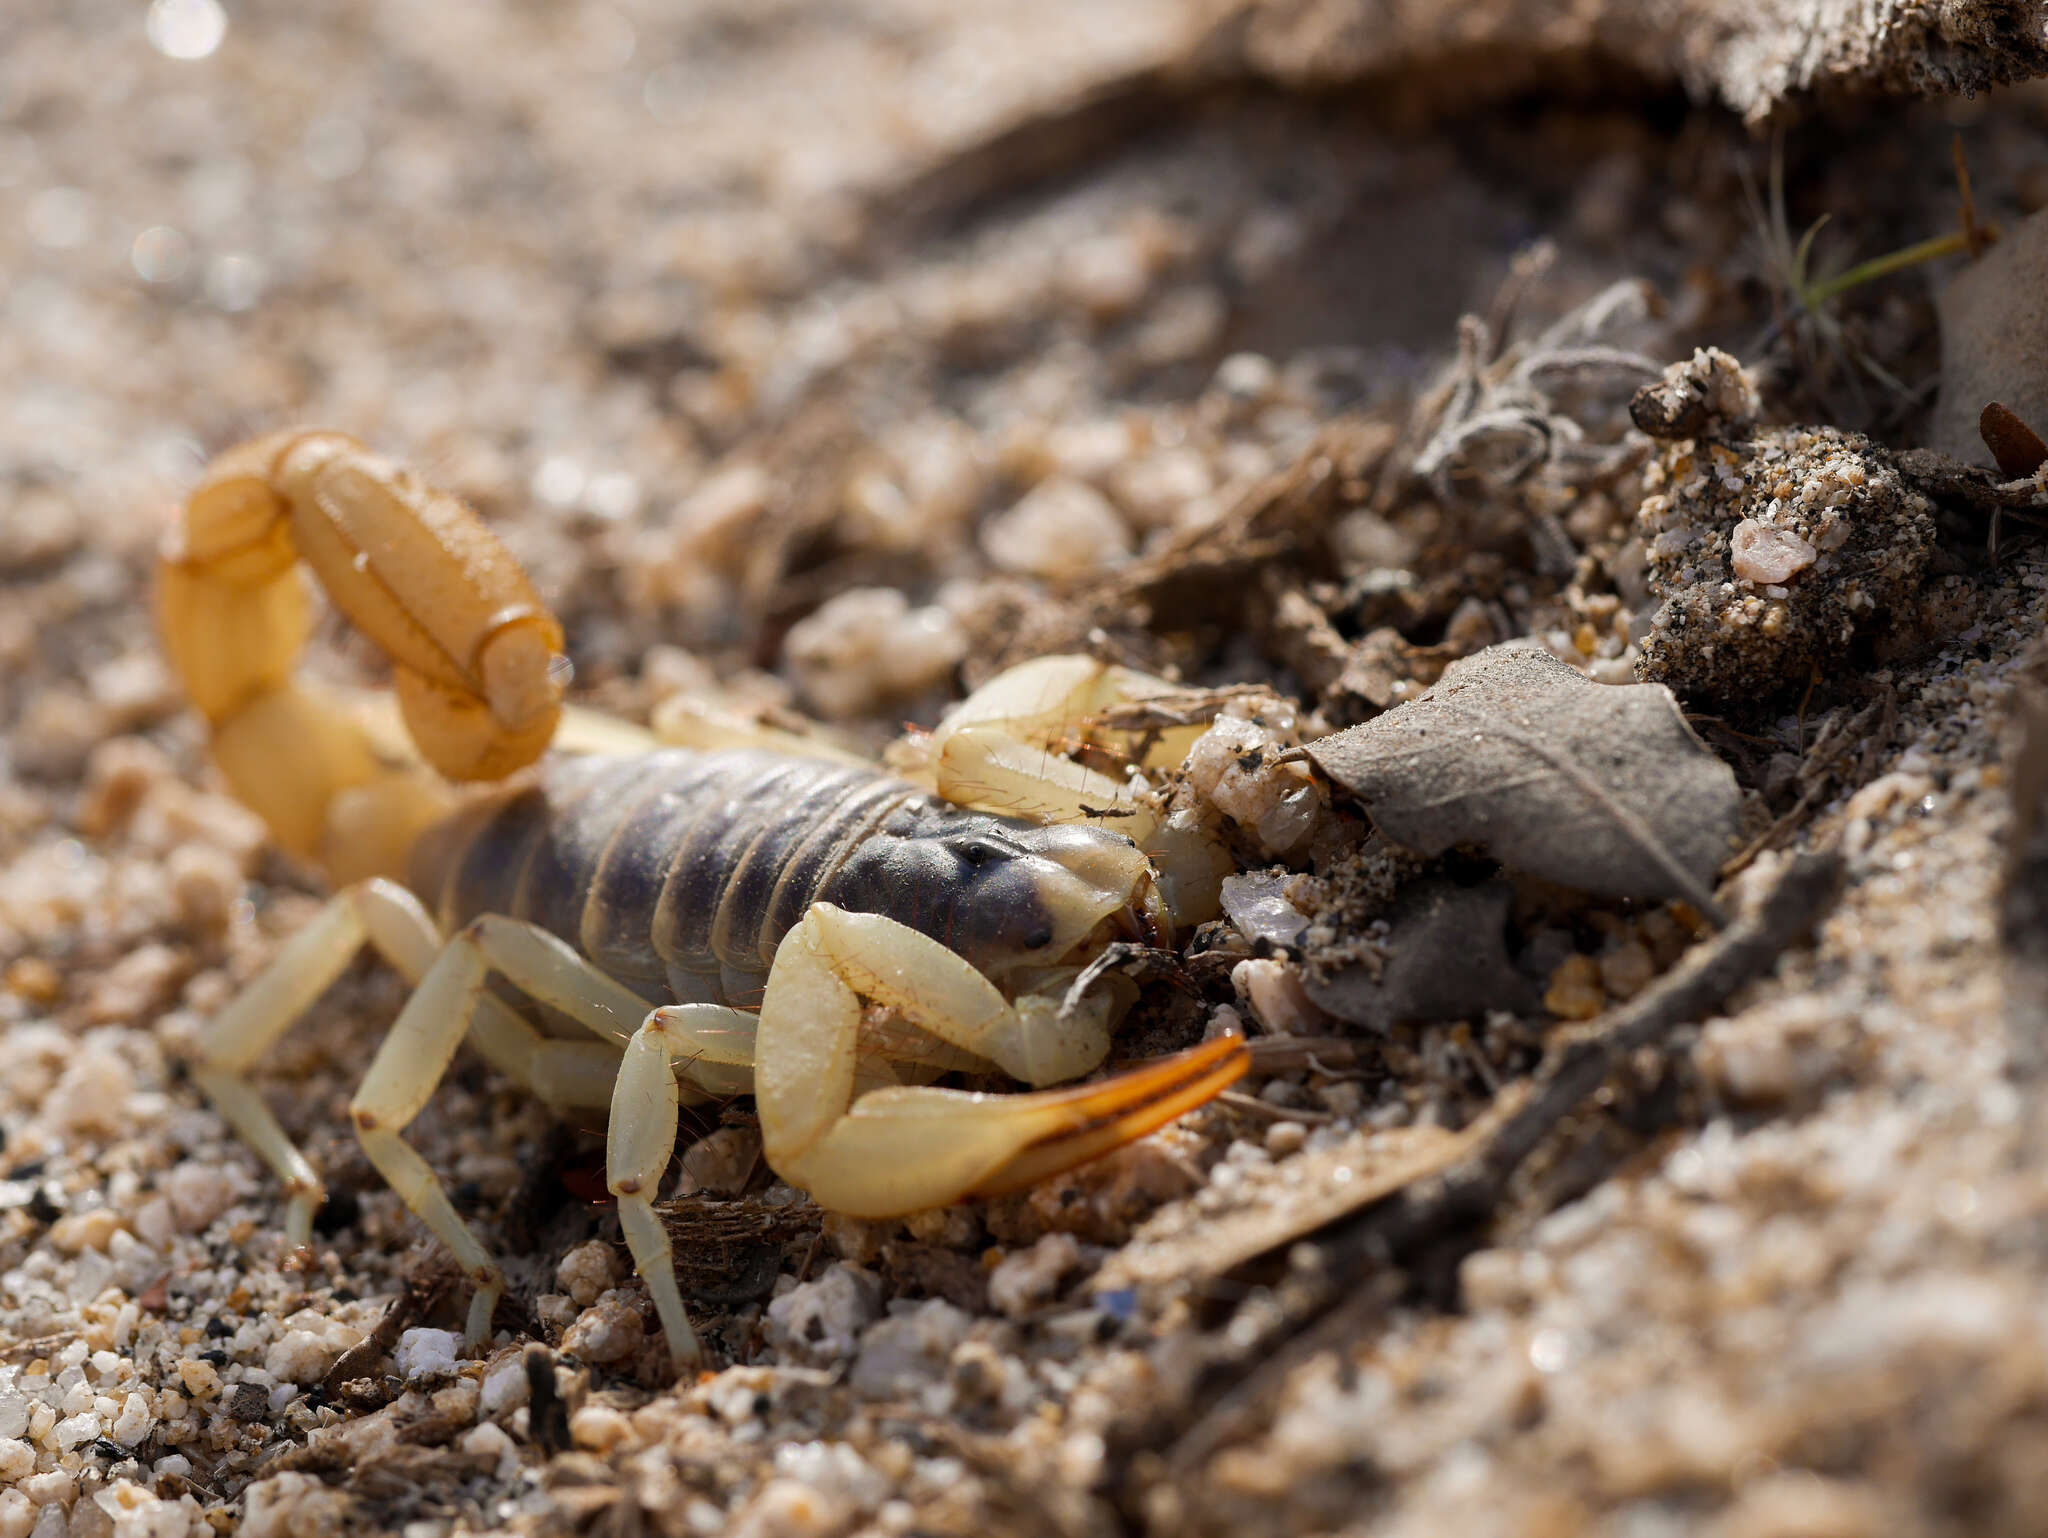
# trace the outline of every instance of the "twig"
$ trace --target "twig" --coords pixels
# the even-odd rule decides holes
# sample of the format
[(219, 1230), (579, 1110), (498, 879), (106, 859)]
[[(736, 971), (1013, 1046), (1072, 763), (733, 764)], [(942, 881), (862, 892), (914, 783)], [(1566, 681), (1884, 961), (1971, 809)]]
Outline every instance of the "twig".
[(529, 1391), (529, 1439), (549, 1454), (566, 1452), (571, 1445), (568, 1406), (559, 1395), (555, 1375), (555, 1355), (545, 1345), (533, 1344), (527, 1347), (522, 1357), (522, 1368)]
[(1276, 1122), (1289, 1121), (1307, 1124), (1328, 1124), (1336, 1119), (1332, 1114), (1299, 1107), (1276, 1105), (1237, 1091), (1226, 1091), (1216, 1097), (1219, 1102), (1239, 1111), (1255, 1114)]
[(1166, 1477), (1183, 1477), (1270, 1399), (1294, 1367), (1323, 1348), (1352, 1338), (1402, 1290), (1394, 1268), (1413, 1266), (1435, 1242), (1457, 1235), (1469, 1248), (1504, 1197), (1509, 1182), (1532, 1152), (1634, 1052), (1666, 1044), (1674, 1033), (1719, 1009), (1743, 985), (1766, 974), (1782, 954), (1810, 931), (1834, 900), (1844, 863), (1830, 849), (1797, 856), (1763, 903), (1695, 950), (1642, 995), (1552, 1045), (1521, 1104), (1506, 1114), (1477, 1150), (1433, 1180), (1422, 1181), (1341, 1221), (1312, 1241), (1320, 1264), (1291, 1270), (1278, 1310), (1272, 1293), (1262, 1295), (1271, 1320), (1243, 1316), (1225, 1333), (1232, 1350), (1211, 1364), (1189, 1401), (1214, 1405), (1175, 1439), (1164, 1460)]
[(1249, 1045), (1252, 1074), (1286, 1074), (1308, 1069), (1327, 1075), (1346, 1067), (1355, 1067), (1362, 1057), (1379, 1054), (1372, 1044), (1343, 1038), (1290, 1035), (1275, 1035), (1253, 1039)]

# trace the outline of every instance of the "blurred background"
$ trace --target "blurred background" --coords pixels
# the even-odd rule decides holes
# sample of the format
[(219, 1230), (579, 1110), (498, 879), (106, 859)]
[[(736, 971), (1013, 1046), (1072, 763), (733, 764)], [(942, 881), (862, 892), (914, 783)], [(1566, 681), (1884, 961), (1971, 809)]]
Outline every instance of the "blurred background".
[[(1449, 352), (1456, 316), (1492, 303), (1513, 254), (1545, 236), (1559, 247), (1530, 313), (1559, 314), (1621, 275), (1647, 277), (1667, 300), (1672, 341), (1749, 338), (1770, 318), (1772, 276), (1742, 177), (1760, 182), (1767, 146), (1718, 109), (1693, 110), (1665, 83), (1562, 69), (1542, 97), (1486, 68), (1440, 68), (1423, 89), (1288, 87), (1242, 62), (1220, 0), (804, 3), (223, 5), (220, 0), (16, 0), (0, 18), (0, 371), (0, 562), (32, 562), (85, 543), (104, 556), (144, 546), (205, 457), (248, 433), (295, 421), (348, 430), (454, 486), (496, 519), (566, 610), (587, 683), (638, 662), (640, 623), (733, 669), (777, 666), (789, 628), (836, 591), (882, 583), (954, 612), (979, 606), (951, 585), (991, 575), (1067, 581), (1214, 517), (1340, 409), (1397, 412)], [(1936, 232), (1947, 217), (1948, 124), (1976, 119), (1981, 102), (1849, 113), (1795, 132), (1787, 154), (1796, 228), (1821, 211), (1863, 253)], [(1917, 279), (1859, 300), (1860, 320), (1898, 370), (1932, 368), (1932, 310)], [(1979, 182), (1993, 206), (2048, 197), (2027, 136), (1980, 149)], [(801, 703), (846, 717), (874, 702), (826, 683)], [(0, 657), (20, 656), (26, 620), (0, 621)], [(2038, 124), (2038, 96), (2006, 112)]]

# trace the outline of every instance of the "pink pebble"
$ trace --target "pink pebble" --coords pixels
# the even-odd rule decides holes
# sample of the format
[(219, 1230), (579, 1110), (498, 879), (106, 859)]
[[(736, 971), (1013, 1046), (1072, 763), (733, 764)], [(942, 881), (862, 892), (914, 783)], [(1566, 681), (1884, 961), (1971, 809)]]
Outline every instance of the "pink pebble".
[(1772, 585), (1784, 582), (1813, 563), (1818, 552), (1810, 542), (1793, 533), (1762, 524), (1753, 519), (1744, 519), (1736, 527), (1731, 537), (1732, 567), (1737, 577), (1759, 585)]

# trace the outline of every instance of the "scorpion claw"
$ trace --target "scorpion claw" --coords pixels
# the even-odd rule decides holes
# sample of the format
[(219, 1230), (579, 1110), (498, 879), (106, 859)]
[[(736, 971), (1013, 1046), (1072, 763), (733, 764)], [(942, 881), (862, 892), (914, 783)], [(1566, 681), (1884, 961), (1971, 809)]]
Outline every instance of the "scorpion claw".
[(1206, 1103), (1246, 1073), (1250, 1059), (1245, 1037), (1234, 1031), (1102, 1082), (1006, 1098), (1018, 1108), (1009, 1114), (1019, 1121), (1049, 1128), (973, 1188), (972, 1195), (988, 1196), (1008, 1194), (1100, 1156), (1159, 1129), (1186, 1112)]

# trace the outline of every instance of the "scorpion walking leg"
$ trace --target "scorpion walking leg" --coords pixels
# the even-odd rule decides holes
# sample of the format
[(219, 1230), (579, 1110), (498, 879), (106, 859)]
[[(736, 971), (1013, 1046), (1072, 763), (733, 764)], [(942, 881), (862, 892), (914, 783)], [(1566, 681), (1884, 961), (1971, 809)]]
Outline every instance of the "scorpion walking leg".
[[(591, 966), (563, 942), (532, 925), (499, 915), (477, 918), (441, 949), (411, 995), (351, 1102), (351, 1116), (366, 1156), (412, 1211), (453, 1252), (477, 1284), (466, 1327), (472, 1345), (487, 1338), (490, 1319), (505, 1286), (502, 1271), (456, 1210), (431, 1168), (400, 1134), (425, 1104), (446, 1071), (462, 1038), (474, 1029), (494, 1046), (485, 1055), (531, 1077), (536, 1064), (562, 1061), (543, 1038), (517, 1022), (481, 1024), (497, 1003), (483, 989), (494, 970), (531, 998), (563, 1011), (600, 1037), (622, 1042), (645, 1011), (645, 1001)], [(585, 1045), (617, 1061), (613, 1048), (602, 1042)], [(511, 1030), (523, 1031), (531, 1041), (521, 1041)]]
[[(339, 976), (365, 941), (411, 983), (418, 984), (443, 944), (438, 931), (412, 892), (380, 877), (356, 884), (334, 896), (308, 926), (287, 941), (267, 968), (208, 1025), (201, 1037), (192, 1076), (230, 1125), (284, 1182), (289, 1193), (286, 1239), (295, 1248), (310, 1241), (312, 1219), (326, 1199), (323, 1183), (247, 1077), (250, 1068)], [(606, 1043), (552, 1042), (540, 1036), (495, 998), (483, 997), (474, 1015), (473, 1039), (483, 1057), (556, 1105), (602, 1105), (608, 1102), (618, 1056)]]
[(607, 1142), (608, 1187), (617, 1200), (619, 1218), (631, 1254), (657, 1308), (678, 1374), (699, 1361), (702, 1352), (676, 1283), (670, 1241), (652, 1203), (676, 1140), (681, 1091), (675, 1069), (687, 1065), (699, 1080), (714, 1080), (719, 1067), (743, 1073), (753, 1064), (757, 1018), (749, 1013), (708, 1004), (662, 1006), (651, 1011), (627, 1047), (614, 1088)]
[(288, 1241), (296, 1247), (309, 1241), (312, 1218), (326, 1198), (322, 1182), (246, 1077), (250, 1067), (342, 972), (366, 939), (401, 973), (417, 981), (440, 943), (432, 923), (411, 893), (390, 881), (375, 878), (347, 888), (327, 903), (318, 916), (284, 945), (268, 967), (208, 1025), (199, 1042), (199, 1056), (192, 1069), (194, 1079), (234, 1129), (284, 1181), (290, 1196), (286, 1226)]
[[(882, 1088), (853, 1101), (862, 998), (885, 1004), (938, 1038), (1021, 1073), (1046, 1060), (1034, 1029), (1058, 1019), (1055, 1011), (1022, 1014), (966, 962), (931, 939), (888, 919), (816, 904), (782, 943), (768, 981), (760, 1024), (755, 1086), (768, 1162), (827, 1207), (865, 1217), (896, 1216), (974, 1195), (1013, 1190), (1146, 1134), (1213, 1096), (1245, 1071), (1248, 1056), (1241, 1037), (1225, 1037), (1103, 1082), (1034, 1094), (988, 1095), (919, 1086)], [(1079, 1055), (1101, 1051), (1078, 1040), (1070, 1048)]]

